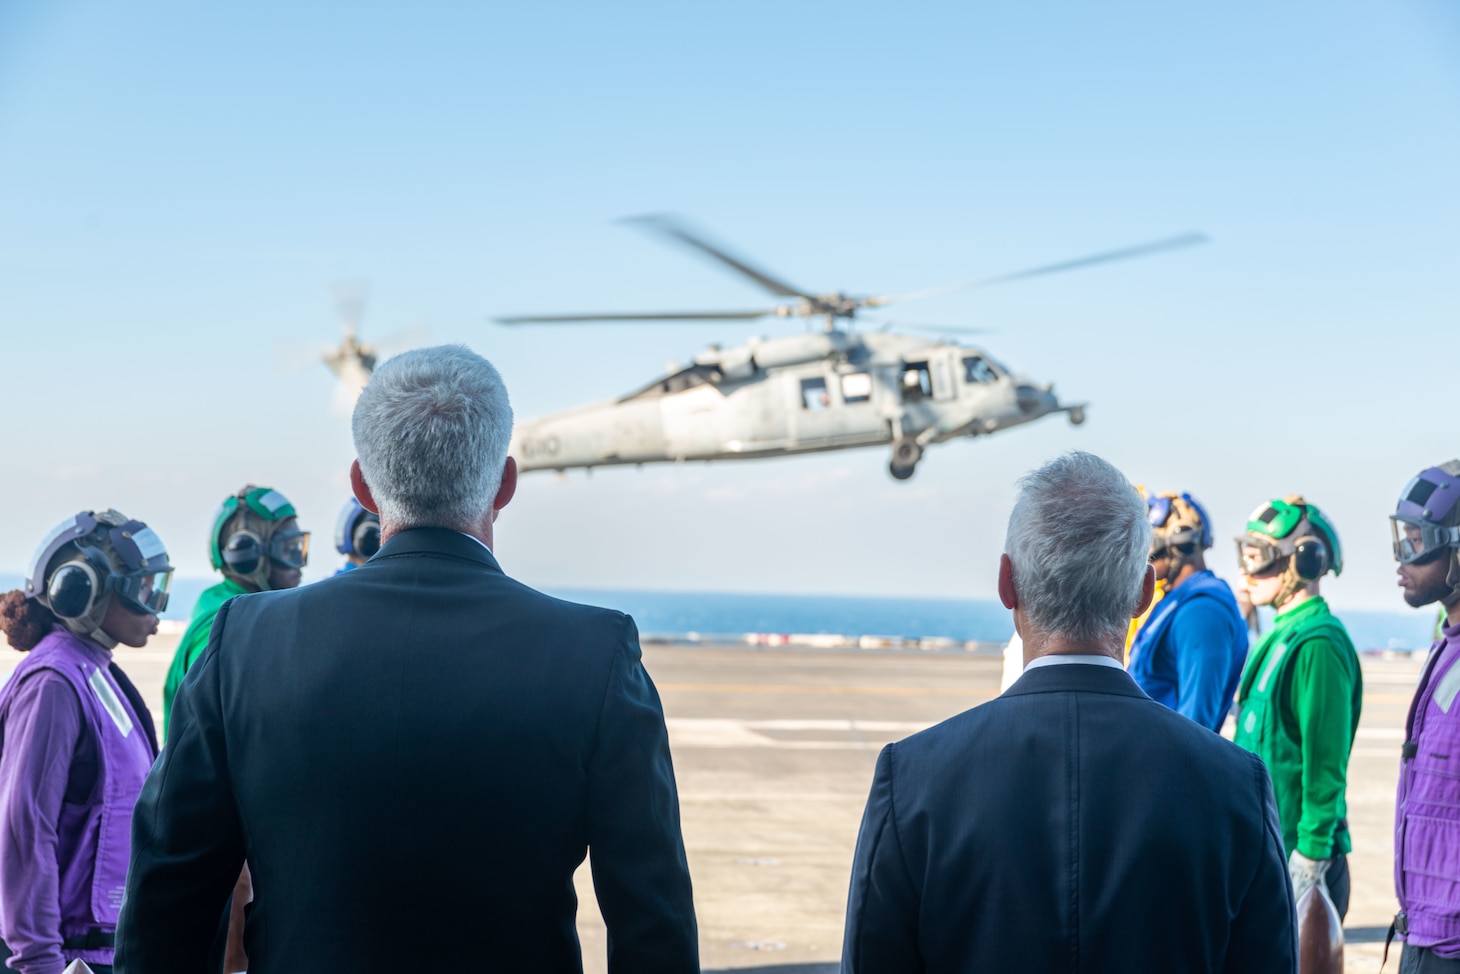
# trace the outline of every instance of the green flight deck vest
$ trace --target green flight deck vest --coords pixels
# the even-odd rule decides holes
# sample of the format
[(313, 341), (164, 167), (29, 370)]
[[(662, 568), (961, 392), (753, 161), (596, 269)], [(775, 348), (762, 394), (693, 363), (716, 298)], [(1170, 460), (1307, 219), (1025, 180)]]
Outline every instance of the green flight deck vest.
[(1314, 596), (1277, 615), (1272, 628), (1250, 653), (1239, 684), (1235, 743), (1263, 758), (1271, 777), (1287, 854), (1296, 849), (1311, 859), (1326, 859), (1352, 850), (1346, 819), (1346, 772), (1362, 706), (1362, 678), (1356, 651), (1342, 623), (1330, 613), (1324, 598)]

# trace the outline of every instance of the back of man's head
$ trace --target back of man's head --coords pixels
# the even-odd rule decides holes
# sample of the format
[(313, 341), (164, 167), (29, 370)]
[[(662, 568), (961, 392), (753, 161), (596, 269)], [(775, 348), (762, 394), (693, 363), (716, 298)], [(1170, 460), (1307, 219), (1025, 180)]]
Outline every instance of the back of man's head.
[(1141, 596), (1151, 538), (1145, 503), (1137, 490), (1114, 466), (1092, 454), (1073, 451), (1046, 464), (1019, 480), (1019, 494), (1008, 524), (1005, 549), (1012, 565), (1014, 586), (1028, 626), (1042, 635), (1084, 641), (1109, 640), (1122, 641)]
[(406, 352), (385, 362), (374, 373), (355, 407), (351, 426), (362, 476), (377, 504), (382, 523), (394, 530), (428, 526), (468, 530), (478, 525), (488, 513), (500, 487), (512, 430), (512, 411), (501, 376), (489, 362), (463, 345), (445, 345)]

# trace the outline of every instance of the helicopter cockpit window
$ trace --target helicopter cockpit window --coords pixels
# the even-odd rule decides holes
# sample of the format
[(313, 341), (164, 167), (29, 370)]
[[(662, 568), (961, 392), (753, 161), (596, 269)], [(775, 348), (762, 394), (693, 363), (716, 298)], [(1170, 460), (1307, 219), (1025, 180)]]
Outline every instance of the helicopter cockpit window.
[(965, 372), (965, 382), (969, 384), (995, 382), (998, 378), (998, 374), (982, 356), (970, 356), (962, 359)]
[(901, 385), (903, 401), (908, 402), (918, 401), (932, 396), (932, 382), (928, 362), (906, 362), (901, 373)]
[(664, 393), (669, 394), (683, 391), (712, 382), (715, 374), (713, 369), (702, 366), (696, 366), (670, 376), (663, 381)]
[(812, 411), (824, 410), (830, 406), (830, 400), (825, 379), (821, 377), (803, 379), (801, 383), (801, 392), (804, 410)]
[(870, 374), (863, 372), (845, 374), (841, 376), (841, 390), (843, 402), (849, 404), (864, 402), (870, 400), (872, 391), (872, 383)]
[(717, 367), (696, 365), (657, 380), (650, 385), (623, 397), (619, 401), (625, 401), (641, 398), (650, 398), (674, 394), (704, 385), (718, 383), (722, 377)]

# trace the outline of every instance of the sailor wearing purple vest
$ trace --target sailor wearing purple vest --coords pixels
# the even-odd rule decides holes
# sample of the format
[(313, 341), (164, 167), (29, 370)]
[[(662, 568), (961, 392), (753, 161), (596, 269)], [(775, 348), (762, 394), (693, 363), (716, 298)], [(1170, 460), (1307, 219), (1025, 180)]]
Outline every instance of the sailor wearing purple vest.
[(1445, 613), (1440, 637), (1432, 647), (1407, 719), (1395, 818), (1395, 884), (1401, 908), (1393, 927), (1405, 942), (1400, 967), (1401, 974), (1432, 971), (1460, 972), (1460, 706), (1456, 706), (1460, 690), (1460, 509), (1460, 459), (1421, 471), (1404, 489), (1392, 520), (1399, 581), (1406, 602), (1414, 608), (1439, 603)]
[(140, 648), (157, 629), (157, 614), (165, 608), (172, 567), (162, 543), (146, 525), (113, 511), (84, 512), (66, 520), (43, 540), (28, 571), (25, 589), (0, 596), (0, 625), (12, 647), (28, 653), (0, 691), (0, 958), (21, 974), (59, 974), (69, 962), (80, 958), (101, 974), (111, 972), (114, 938), (129, 857), (132, 809), (158, 750), (152, 718), (135, 687), (111, 659), (116, 643)]

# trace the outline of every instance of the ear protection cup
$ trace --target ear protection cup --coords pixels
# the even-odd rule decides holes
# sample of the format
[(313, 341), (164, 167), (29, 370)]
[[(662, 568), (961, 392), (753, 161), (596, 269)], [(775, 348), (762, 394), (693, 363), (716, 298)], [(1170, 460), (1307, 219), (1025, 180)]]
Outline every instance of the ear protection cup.
[(352, 538), (352, 544), (355, 552), (367, 558), (372, 557), (379, 549), (381, 545), (381, 534), (379, 522), (373, 519), (362, 519), (360, 523), (356, 528)]
[(47, 599), (51, 612), (58, 617), (65, 619), (81, 618), (90, 612), (99, 593), (100, 583), (95, 569), (85, 560), (73, 560), (59, 567), (53, 574), (47, 586)]
[(231, 535), (226, 541), (222, 550), (223, 562), (237, 573), (243, 575), (249, 575), (256, 571), (264, 555), (262, 541), (257, 535), (250, 531), (241, 530)]
[(1306, 581), (1311, 581), (1319, 578), (1328, 570), (1329, 554), (1324, 543), (1313, 536), (1298, 540), (1293, 557), (1293, 567), (1298, 576)]

